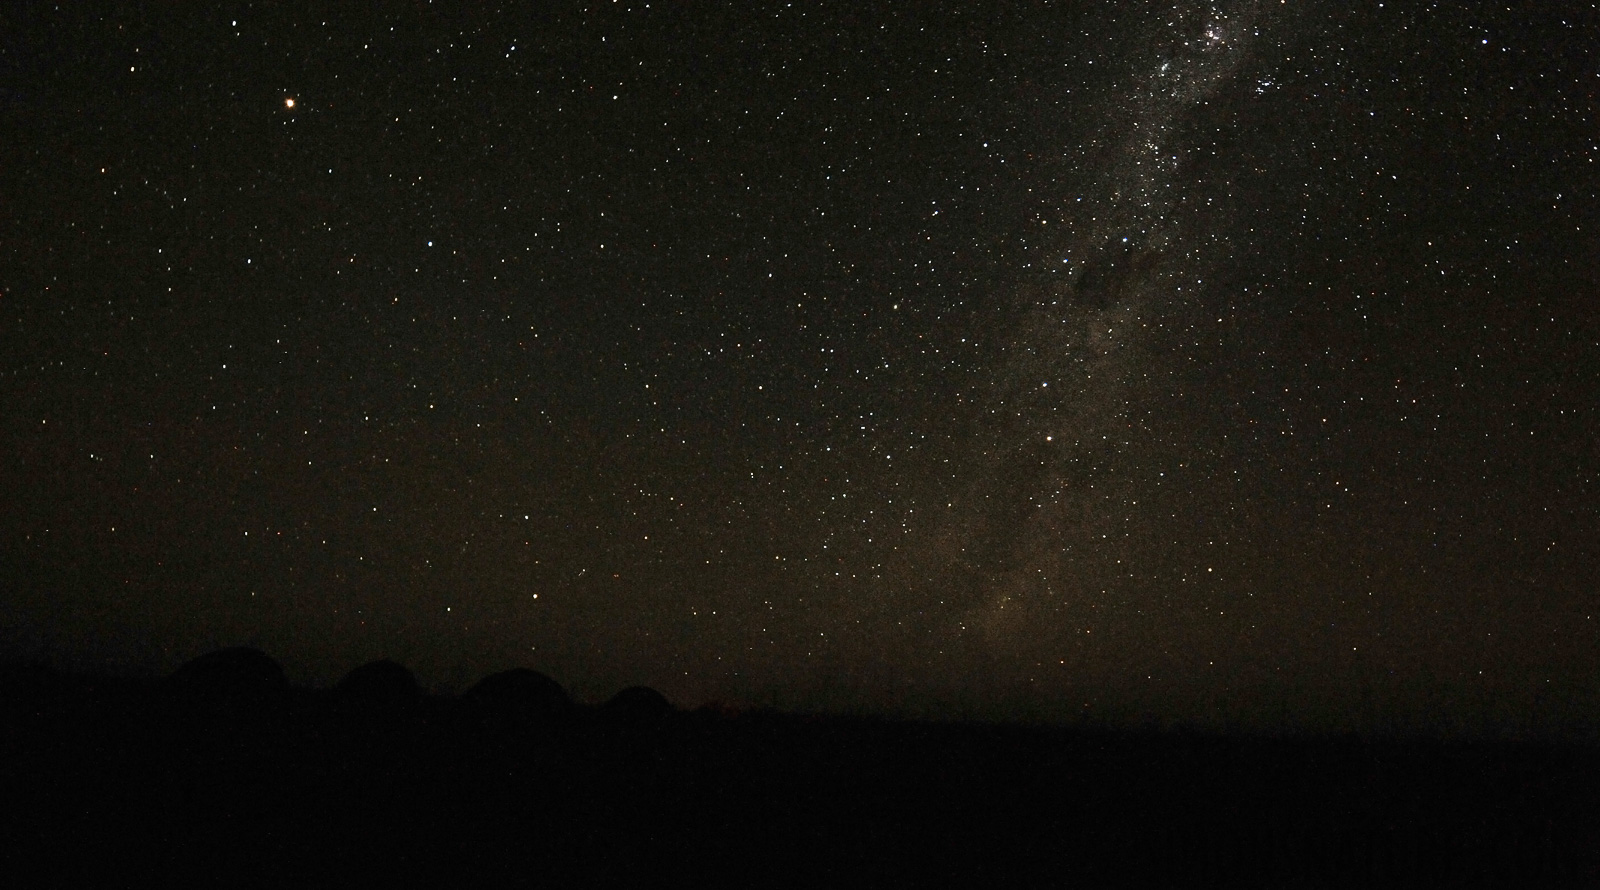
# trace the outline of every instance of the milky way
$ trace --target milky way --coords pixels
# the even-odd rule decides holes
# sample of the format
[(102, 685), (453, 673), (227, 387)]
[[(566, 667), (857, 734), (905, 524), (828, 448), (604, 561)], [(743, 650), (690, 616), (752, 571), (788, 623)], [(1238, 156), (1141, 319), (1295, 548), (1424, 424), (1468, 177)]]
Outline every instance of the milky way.
[(399, 657), (441, 687), (516, 663), (543, 669), (585, 696), (647, 682), (680, 699), (897, 712), (1365, 723), (1434, 714), (1515, 719), (1594, 696), (1594, 361), (1593, 76), (1588, 26), (1566, 13), (1289, 2), (1060, 4), (553, 4), (491, 12), (417, 3), (305, 16), (288, 6), (195, 16), (33, 8), (4, 56), (19, 74), (0, 97), (16, 138), (3, 147), (6, 443), (2, 644), (10, 651), (165, 669), (212, 645), (257, 644), (317, 683), (371, 657)]

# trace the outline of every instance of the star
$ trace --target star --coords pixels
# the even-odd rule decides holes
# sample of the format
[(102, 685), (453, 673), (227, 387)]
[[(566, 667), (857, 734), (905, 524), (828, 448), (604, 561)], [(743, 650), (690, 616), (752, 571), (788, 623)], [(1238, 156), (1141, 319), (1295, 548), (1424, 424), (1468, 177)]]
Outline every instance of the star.
[[(1212, 694), (1262, 721), (1370, 711), (1363, 690), (1383, 688), (1396, 709), (1433, 707), (1428, 685), (1373, 686), (1408, 673), (1456, 685), (1525, 667), (1585, 690), (1595, 635), (1582, 541), (1598, 540), (1591, 406), (1600, 401), (1581, 287), (1596, 271), (1588, 222), (1569, 196), (1594, 182), (1585, 112), (1594, 77), (1571, 52), (1511, 57), (1518, 44), (1576, 45), (1568, 13), (1491, 3), (1415, 18), (1377, 6), (1198, 0), (976, 18), (929, 8), (908, 28), (871, 3), (776, 24), (754, 3), (703, 16), (644, 8), (596, 21), (483, 10), (463, 18), (395, 17), (360, 4), (287, 29), (294, 15), (170, 33), (152, 58), (145, 21), (89, 17), (53, 36), (1, 104), (62, 108), (4, 151), (57, 162), (0, 164), (0, 186), (28, 231), (0, 295), (0, 400), (50, 422), (0, 424), (0, 447), (27, 465), (0, 475), (0, 564), (27, 579), (28, 612), (8, 595), (0, 651), (128, 628), (107, 657), (151, 642), (150, 662), (187, 657), (223, 634), (272, 642), (330, 684), (366, 657), (412, 650), (424, 683), (531, 654), (582, 689), (625, 675), (679, 697), (797, 701), (862, 673), (861, 706), (891, 712), (913, 680), (930, 713), (957, 699), (1016, 714), (1007, 685), (1094, 624), (1107, 641), (1039, 692), (1039, 709), (1089, 698), (1210, 718)], [(54, 54), (119, 60), (105, 88), (162, 110), (134, 115), (51, 73)], [(1133, 679), (1194, 668), (1224, 646), (1231, 651), (1187, 691), (1148, 696)], [(739, 45), (741, 65), (703, 67), (661, 35), (683, 28), (697, 46)], [(1525, 707), (1472, 684), (1448, 701)], [(1517, 616), (1540, 627), (1503, 643), (1500, 625)], [(317, 90), (318, 115), (304, 114), (289, 85)]]

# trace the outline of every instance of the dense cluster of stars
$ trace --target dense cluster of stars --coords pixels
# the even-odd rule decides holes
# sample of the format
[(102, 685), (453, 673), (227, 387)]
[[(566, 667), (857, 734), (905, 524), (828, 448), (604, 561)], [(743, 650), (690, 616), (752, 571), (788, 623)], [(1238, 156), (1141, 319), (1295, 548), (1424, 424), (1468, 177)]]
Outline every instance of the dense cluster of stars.
[(825, 707), (1060, 715), (1084, 708), (1234, 719), (1354, 719), (1489, 700), (1526, 714), (1538, 695), (1588, 696), (1594, 666), (1595, 418), (1600, 331), (1586, 305), (1596, 252), (1593, 30), (1572, 12), (1263, 2), (1067, 5), (1040, 1), (1010, 7), (766, 2), (709, 8), (623, 2), (538, 4), (528, 9), (376, 4), (329, 18), (249, 5), (218, 16), (36, 5), (4, 57), (21, 75), (0, 99), (20, 138), (7, 147), (2, 397), (14, 465), (4, 479), (9, 646), (170, 664), (212, 644), (255, 642), (309, 677), (331, 677), (367, 657), (401, 657), (443, 685), (511, 663), (533, 664), (582, 691), (647, 681), (678, 697)]

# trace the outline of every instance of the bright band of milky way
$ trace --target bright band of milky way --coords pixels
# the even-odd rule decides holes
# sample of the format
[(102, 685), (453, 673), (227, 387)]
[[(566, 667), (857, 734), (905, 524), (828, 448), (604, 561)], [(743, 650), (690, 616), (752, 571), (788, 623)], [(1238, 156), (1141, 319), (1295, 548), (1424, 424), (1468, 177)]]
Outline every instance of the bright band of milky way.
[(390, 656), (442, 689), (512, 665), (533, 666), (592, 698), (643, 682), (679, 701), (921, 714), (1347, 726), (1532, 724), (1596, 710), (1599, 328), (1595, 12), (1590, 4), (1218, 3), (656, 3), (643, 2), (226, 7), (225, 11), (26, 3), (3, 46), (0, 267), (0, 645), (6, 655), (163, 671), (216, 645), (257, 645), (306, 682), (330, 682), (361, 661)]

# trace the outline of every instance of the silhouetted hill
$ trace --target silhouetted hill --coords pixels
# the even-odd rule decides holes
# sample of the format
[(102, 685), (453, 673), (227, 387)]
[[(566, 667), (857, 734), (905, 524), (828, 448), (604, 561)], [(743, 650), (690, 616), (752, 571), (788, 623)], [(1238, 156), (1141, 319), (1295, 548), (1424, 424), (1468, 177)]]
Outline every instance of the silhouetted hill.
[(49, 876), (26, 886), (661, 886), (1195, 886), (1591, 886), (1600, 880), (1600, 764), (1594, 748), (1551, 744), (1382, 742), (1347, 738), (1247, 738), (1171, 732), (1109, 732), (676, 709), (653, 689), (629, 688), (599, 708), (573, 703), (554, 680), (531, 671), (496, 673), (459, 698), (423, 695), (407, 669), (388, 661), (362, 666), (328, 692), (290, 687), (271, 658), (247, 649), (198, 658), (166, 680), (136, 681), (66, 674), (35, 666), (0, 665), (0, 874)]
[(379, 660), (355, 668), (337, 685), (336, 692), (343, 701), (383, 710), (399, 710), (415, 706), (421, 699), (422, 693), (414, 675), (404, 666), (389, 660)]
[(624, 689), (607, 701), (601, 710), (602, 715), (613, 722), (633, 727), (651, 727), (657, 725), (673, 713), (674, 708), (660, 692), (648, 687), (637, 686)]
[(251, 648), (240, 647), (220, 650), (202, 655), (183, 665), (170, 678), (172, 685), (199, 695), (222, 698), (240, 697), (261, 698), (282, 693), (289, 685), (280, 665), (264, 653)]

